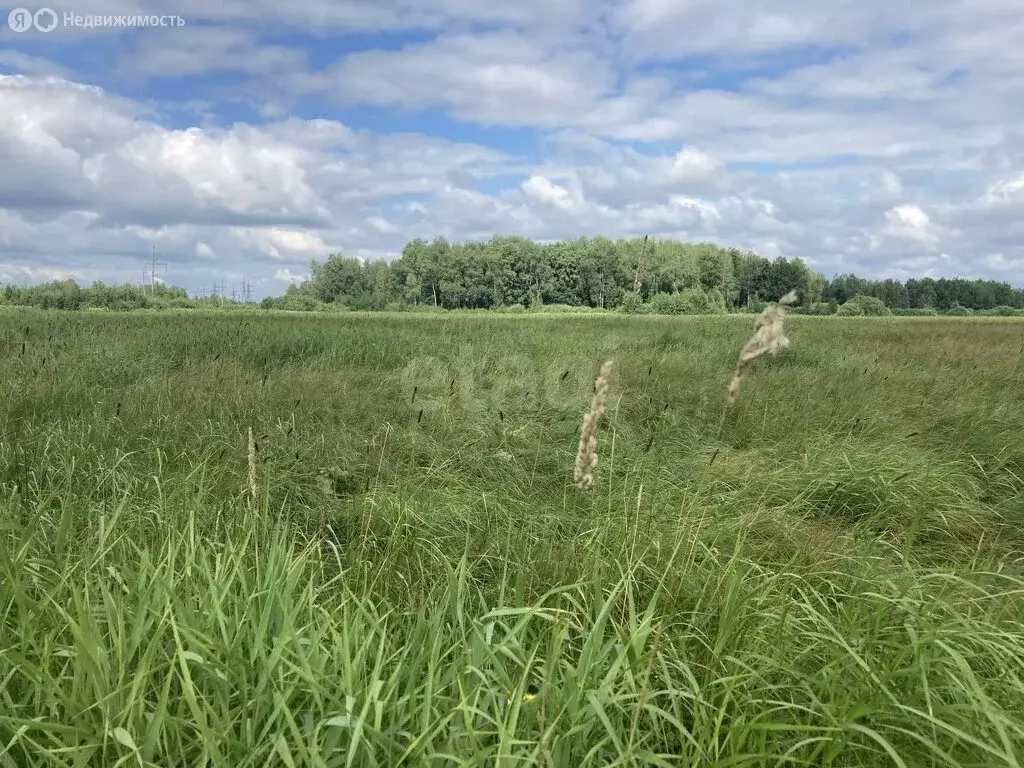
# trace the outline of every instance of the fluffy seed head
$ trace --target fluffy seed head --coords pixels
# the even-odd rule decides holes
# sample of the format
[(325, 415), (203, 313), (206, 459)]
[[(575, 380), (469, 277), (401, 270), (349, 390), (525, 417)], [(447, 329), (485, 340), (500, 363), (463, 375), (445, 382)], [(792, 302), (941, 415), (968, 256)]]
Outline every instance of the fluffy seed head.
[(743, 375), (747, 367), (755, 360), (766, 355), (774, 356), (791, 345), (784, 332), (785, 306), (794, 303), (797, 299), (796, 291), (790, 291), (775, 304), (769, 305), (755, 321), (755, 332), (742, 349), (739, 358), (734, 376), (728, 390), (729, 403), (734, 402), (739, 392)]
[(258, 496), (256, 449), (256, 443), (251, 425), (248, 429), (248, 489), (252, 504), (256, 503)]
[(614, 362), (610, 360), (604, 363), (596, 379), (590, 409), (584, 416), (575, 466), (575, 483), (580, 490), (588, 490), (594, 486), (593, 472), (598, 463), (597, 444), (597, 429), (599, 420), (603, 414), (608, 393), (610, 378)]

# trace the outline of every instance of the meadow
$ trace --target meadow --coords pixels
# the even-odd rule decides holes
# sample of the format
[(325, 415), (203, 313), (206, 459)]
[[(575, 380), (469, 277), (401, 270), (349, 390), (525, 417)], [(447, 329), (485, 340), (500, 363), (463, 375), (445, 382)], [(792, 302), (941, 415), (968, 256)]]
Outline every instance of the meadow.
[[(751, 367), (737, 402), (726, 409), (726, 390), (753, 317), (634, 317), (610, 315), (158, 313), (49, 312), (11, 309), (0, 312), (0, 768), (28, 766), (693, 766), (1021, 766), (1024, 753), (1024, 320), (1008, 318), (786, 318), (790, 349)], [(572, 463), (597, 372), (606, 359), (614, 361), (592, 490), (575, 488)]]

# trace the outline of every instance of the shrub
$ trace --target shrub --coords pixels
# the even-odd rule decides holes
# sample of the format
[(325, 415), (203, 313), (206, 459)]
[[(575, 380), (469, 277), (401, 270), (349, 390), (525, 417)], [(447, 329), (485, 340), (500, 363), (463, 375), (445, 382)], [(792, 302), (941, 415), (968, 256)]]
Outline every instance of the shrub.
[(599, 312), (606, 311), (601, 308), (590, 307), (589, 305), (573, 305), (561, 303), (544, 304), (538, 303), (534, 303), (529, 307), (529, 311), (534, 312), (575, 314)]
[(296, 292), (290, 292), (283, 296), (273, 297), (265, 297), (261, 302), (261, 308), (271, 310), (304, 311), (323, 311), (327, 308), (325, 304), (307, 294)]
[(835, 314), (838, 305), (833, 306), (832, 302), (819, 302), (809, 304), (805, 306), (792, 308), (788, 311), (793, 314), (824, 316)]
[(639, 294), (632, 292), (628, 292), (625, 296), (620, 306), (622, 310), (627, 313), (635, 313), (643, 303), (641, 296)]
[(388, 303), (387, 296), (381, 293), (369, 292), (359, 294), (348, 297), (341, 303), (349, 309), (363, 311), (383, 311)]
[(678, 293), (667, 293), (661, 292), (653, 294), (648, 302), (654, 312), (660, 314), (715, 314), (719, 312), (724, 312), (724, 299), (721, 307), (716, 306), (715, 300), (701, 289), (691, 288)]
[(973, 314), (972, 310), (956, 303), (944, 313), (949, 316), (967, 316)]
[(838, 309), (837, 314), (841, 316), (889, 316), (893, 314), (891, 310), (885, 305), (883, 301), (875, 297), (862, 295), (858, 295), (841, 305)]
[(1018, 314), (1018, 311), (1012, 307), (1004, 305), (999, 305), (990, 310), (991, 314), (998, 316), (1014, 316)]

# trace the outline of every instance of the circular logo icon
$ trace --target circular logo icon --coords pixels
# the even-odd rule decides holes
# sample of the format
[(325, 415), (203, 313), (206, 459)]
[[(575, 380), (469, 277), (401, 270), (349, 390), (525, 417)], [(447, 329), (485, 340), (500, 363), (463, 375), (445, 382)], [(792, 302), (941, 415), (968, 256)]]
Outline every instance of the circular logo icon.
[(8, 13), (8, 25), (10, 29), (16, 32), (25, 32), (33, 26), (33, 16), (32, 12), (24, 8), (15, 8)]
[(41, 8), (33, 15), (33, 23), (36, 29), (42, 32), (51, 32), (57, 25), (57, 15), (52, 9), (46, 8)]

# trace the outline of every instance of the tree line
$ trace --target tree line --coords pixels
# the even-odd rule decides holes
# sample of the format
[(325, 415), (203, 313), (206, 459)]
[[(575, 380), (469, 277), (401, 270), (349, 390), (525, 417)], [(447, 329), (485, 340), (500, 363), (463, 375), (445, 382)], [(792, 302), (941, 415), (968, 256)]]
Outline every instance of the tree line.
[(756, 309), (796, 289), (802, 311), (831, 315), (853, 299), (857, 313), (990, 311), (1009, 314), (1024, 307), (1024, 290), (993, 280), (952, 278), (896, 280), (870, 280), (846, 273), (831, 279), (813, 271), (801, 259), (766, 258), (755, 253), (708, 243), (686, 243), (670, 240), (643, 238), (614, 241), (603, 237), (574, 239), (543, 244), (518, 236), (496, 236), (485, 242), (452, 243), (441, 237), (409, 241), (397, 260), (367, 262), (337, 254), (311, 264), (310, 279), (289, 289), (285, 296), (265, 300), (266, 306), (297, 307), (334, 304), (353, 309), (424, 307), (459, 309), (535, 308), (552, 305), (628, 311), (707, 313)]
[(139, 285), (128, 283), (111, 285), (98, 281), (83, 287), (70, 278), (26, 286), (5, 285), (0, 292), (0, 305), (33, 307), (41, 309), (73, 310), (98, 309), (121, 311), (148, 309), (158, 309), (239, 308), (247, 306), (254, 308), (258, 306), (222, 295), (200, 296), (190, 296), (185, 288), (161, 283)]
[[(395, 260), (366, 261), (336, 253), (311, 262), (309, 279), (289, 287), (284, 295), (264, 298), (260, 305), (266, 309), (329, 310), (477, 309), (511, 311), (542, 308), (614, 310), (636, 313), (705, 314), (758, 310), (793, 289), (801, 299), (794, 311), (811, 314), (1016, 314), (1024, 310), (1024, 289), (991, 280), (952, 278), (893, 280), (872, 280), (845, 273), (830, 279), (811, 270), (801, 259), (768, 259), (756, 253), (707, 243), (685, 243), (667, 239), (643, 238), (613, 240), (603, 237), (584, 237), (542, 244), (520, 236), (496, 236), (489, 240), (452, 243), (442, 237), (411, 240)], [(98, 282), (83, 288), (71, 279), (28, 287), (4, 286), (0, 303), (54, 309), (102, 308), (116, 310), (170, 307), (245, 306), (226, 297), (198, 298), (175, 286), (106, 285)]]

